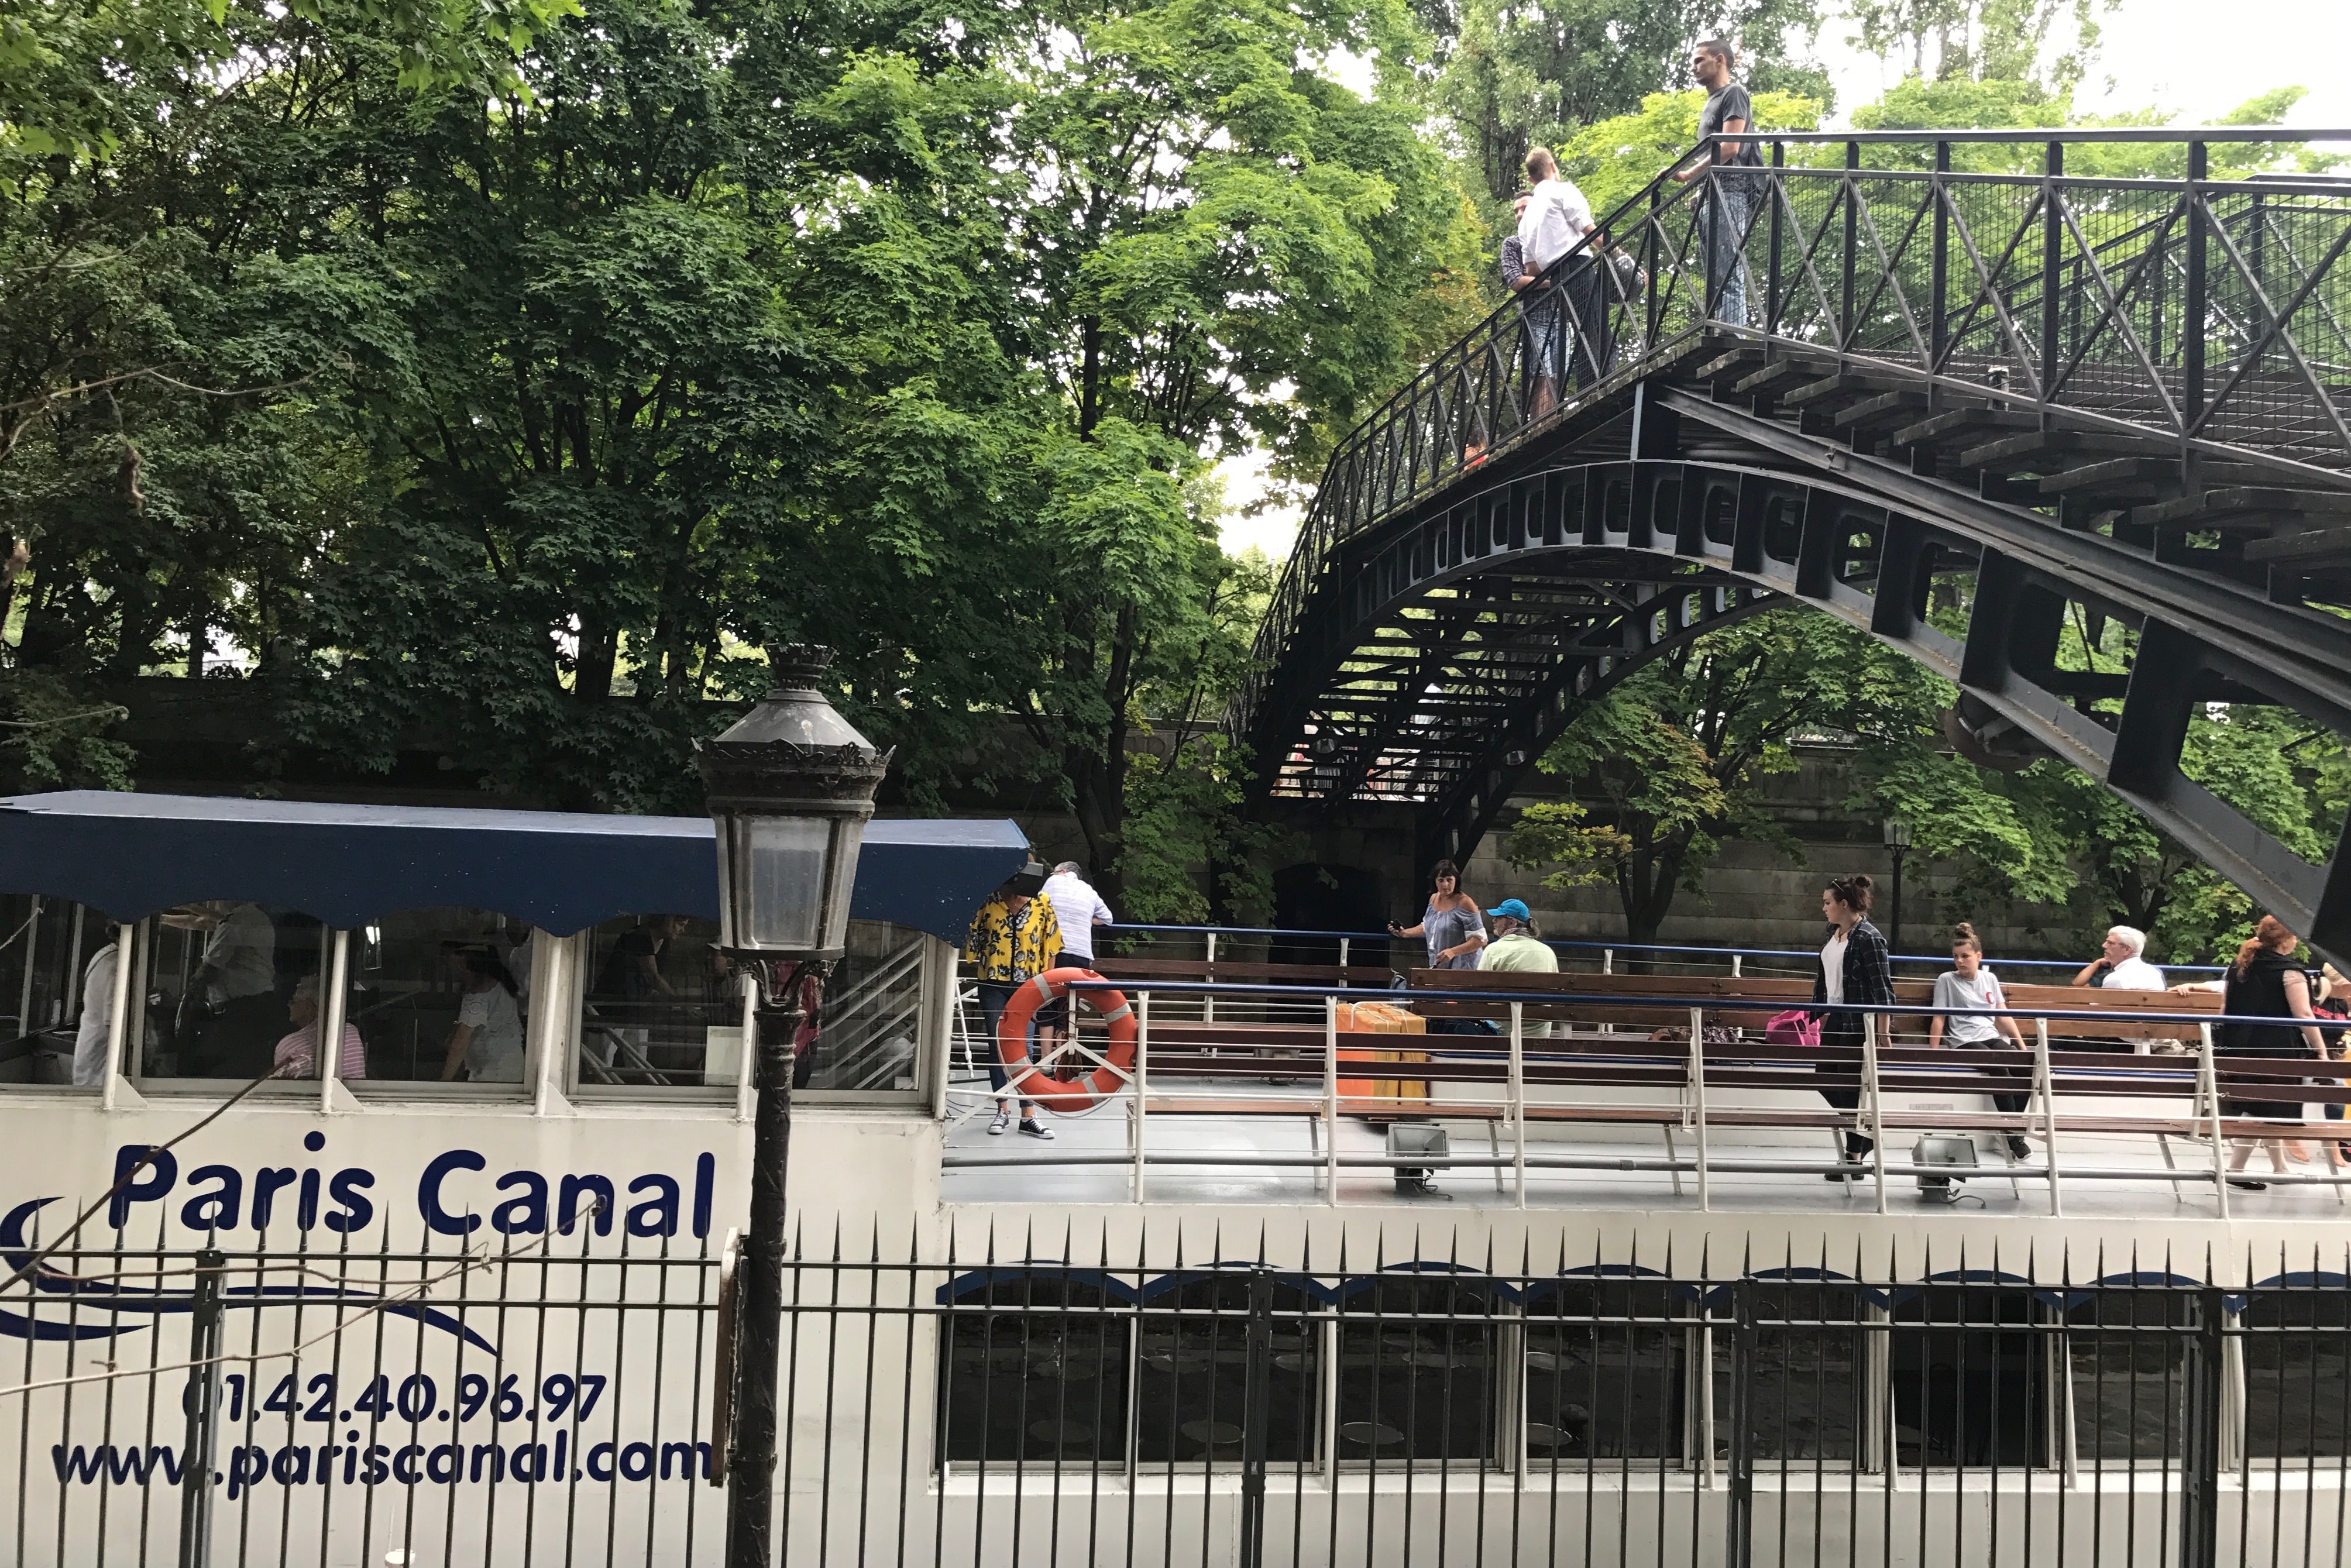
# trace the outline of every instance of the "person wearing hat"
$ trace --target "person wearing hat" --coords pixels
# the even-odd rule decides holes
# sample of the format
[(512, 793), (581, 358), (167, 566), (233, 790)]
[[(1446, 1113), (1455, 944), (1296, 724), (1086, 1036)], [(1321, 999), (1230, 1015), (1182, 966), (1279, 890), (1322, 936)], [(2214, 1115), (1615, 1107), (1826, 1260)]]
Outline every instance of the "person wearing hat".
[[(1006, 883), (975, 914), (962, 956), (974, 975), (987, 1025), (988, 1071), (992, 1087), (1001, 1094), (1008, 1082), (995, 1042), (1001, 1016), (1020, 984), (1056, 967), (1064, 945), (1051, 902), (1039, 896), (1044, 883), (1044, 867), (1033, 861)], [(1050, 1140), (1054, 1134), (1039, 1120), (1035, 1103), (1021, 1102), (1019, 1129), (1026, 1135)], [(1009, 1100), (999, 1098), (988, 1134), (1001, 1136), (1011, 1125)]]
[[(1559, 964), (1555, 953), (1537, 937), (1529, 907), (1521, 900), (1510, 898), (1485, 913), (1491, 925), (1492, 936), (1479, 956), (1478, 968), (1487, 971), (1556, 974)], [(1522, 1034), (1527, 1038), (1548, 1037), (1552, 1027), (1546, 1022), (1527, 1024)]]

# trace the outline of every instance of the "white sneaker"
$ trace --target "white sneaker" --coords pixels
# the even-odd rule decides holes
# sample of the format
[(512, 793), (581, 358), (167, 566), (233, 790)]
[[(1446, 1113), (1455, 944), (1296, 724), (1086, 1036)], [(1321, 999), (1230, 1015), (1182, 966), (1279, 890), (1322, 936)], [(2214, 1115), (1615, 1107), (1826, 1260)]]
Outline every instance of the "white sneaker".
[(1052, 1140), (1055, 1135), (1052, 1130), (1035, 1118), (1028, 1118), (1021, 1121), (1019, 1131), (1024, 1134), (1045, 1140)]
[(988, 1135), (1002, 1135), (1008, 1130), (1011, 1118), (1008, 1111), (999, 1109), (987, 1128)]

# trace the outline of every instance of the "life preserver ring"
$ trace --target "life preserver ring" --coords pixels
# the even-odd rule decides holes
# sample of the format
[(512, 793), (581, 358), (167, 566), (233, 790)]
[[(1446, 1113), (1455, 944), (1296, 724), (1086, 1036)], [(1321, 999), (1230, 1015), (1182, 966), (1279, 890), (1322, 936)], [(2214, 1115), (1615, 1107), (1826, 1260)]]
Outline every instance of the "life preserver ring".
[(1006, 1091), (1064, 1114), (1088, 1110), (1121, 1091), (1133, 1072), (1137, 1053), (1137, 1027), (1134, 1009), (1120, 991), (1090, 990), (1075, 993), (1105, 1023), (1110, 1040), (1104, 1065), (1083, 1076), (1063, 1076), (1029, 1060), (1028, 1043), (1031, 1023), (1039, 1010), (1067, 993), (1072, 982), (1102, 980), (1102, 977), (1088, 969), (1061, 967), (1021, 983), (1001, 1014), (997, 1039), (998, 1060), (1007, 1071)]

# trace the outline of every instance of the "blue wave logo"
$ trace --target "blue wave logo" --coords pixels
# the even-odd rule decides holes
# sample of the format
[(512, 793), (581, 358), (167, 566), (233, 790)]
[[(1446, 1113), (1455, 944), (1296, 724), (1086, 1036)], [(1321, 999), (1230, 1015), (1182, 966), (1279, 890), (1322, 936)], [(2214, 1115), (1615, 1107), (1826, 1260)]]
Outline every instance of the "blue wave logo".
[[(122, 1314), (159, 1315), (191, 1312), (193, 1305), (193, 1292), (127, 1288), (105, 1280), (89, 1280), (44, 1266), (29, 1277), (39, 1296), (65, 1298), (73, 1317), (107, 1313), (110, 1322), (58, 1322), (0, 1308), (0, 1336), (47, 1342), (91, 1341), (137, 1332), (147, 1324), (120, 1322)], [(251, 1309), (325, 1301), (371, 1308), (445, 1332), (494, 1356), (496, 1347), (447, 1312), (416, 1303), (385, 1301), (381, 1296), (348, 1289), (312, 1285), (256, 1285), (228, 1286), (223, 1292), (225, 1309)], [(22, 1203), (0, 1218), (0, 1262), (12, 1273), (27, 1269), (35, 1254), (25, 1230), (35, 1215), (58, 1198), (45, 1197)]]

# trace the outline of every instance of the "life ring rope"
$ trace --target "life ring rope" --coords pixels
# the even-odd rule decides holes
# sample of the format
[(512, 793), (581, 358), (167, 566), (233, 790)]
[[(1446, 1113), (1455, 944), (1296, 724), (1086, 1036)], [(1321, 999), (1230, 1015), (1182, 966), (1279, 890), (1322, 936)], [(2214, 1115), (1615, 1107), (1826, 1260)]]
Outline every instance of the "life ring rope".
[[(997, 1051), (1008, 1081), (1002, 1094), (1017, 1096), (1065, 1114), (1089, 1110), (1119, 1093), (1133, 1079), (1137, 1052), (1138, 1029), (1134, 1009), (1117, 990), (1086, 990), (1075, 994), (1101, 1020), (1110, 1035), (1107, 1051), (1097, 1051), (1081, 1040), (1074, 1030), (1040, 1061), (1029, 1059), (1028, 1038), (1036, 1015), (1081, 982), (1100, 982), (1103, 977), (1088, 968), (1064, 967), (1047, 971), (1022, 984), (1005, 1006), (997, 1034)], [(1096, 1064), (1092, 1071), (1074, 1078), (1062, 1078), (1047, 1070), (1071, 1052)]]

